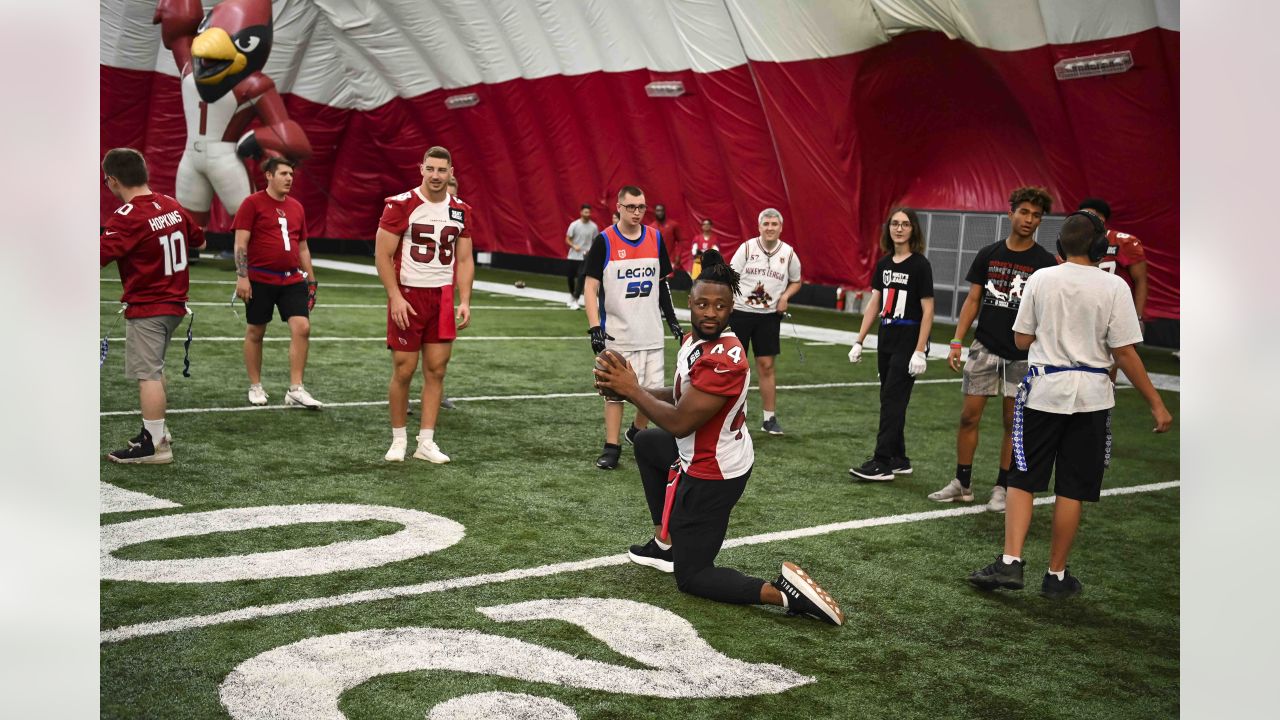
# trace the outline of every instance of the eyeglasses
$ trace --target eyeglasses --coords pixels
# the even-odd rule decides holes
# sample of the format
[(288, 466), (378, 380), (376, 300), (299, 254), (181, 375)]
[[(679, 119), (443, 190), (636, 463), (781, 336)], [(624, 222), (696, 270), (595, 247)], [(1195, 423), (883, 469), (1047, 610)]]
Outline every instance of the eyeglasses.
[(903, 228), (903, 229), (912, 227), (910, 221), (892, 221), (889, 223), (889, 227), (894, 229)]
[(622, 209), (630, 213), (639, 212), (644, 213), (649, 207), (645, 204), (628, 204), (626, 205), (619, 205)]

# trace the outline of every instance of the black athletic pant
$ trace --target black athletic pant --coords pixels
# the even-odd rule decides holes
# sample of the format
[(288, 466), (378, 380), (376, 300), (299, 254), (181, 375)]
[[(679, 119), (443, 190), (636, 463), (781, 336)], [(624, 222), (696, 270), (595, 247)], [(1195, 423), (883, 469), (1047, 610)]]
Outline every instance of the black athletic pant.
[[(760, 588), (765, 584), (764, 580), (746, 575), (731, 568), (714, 566), (714, 561), (724, 541), (732, 509), (744, 491), (751, 472), (728, 480), (703, 480), (686, 475), (680, 478), (669, 521), (677, 587), (683, 592), (717, 601), (738, 604), (760, 604)], [(659, 428), (651, 428), (638, 433), (635, 442), (635, 454), (654, 524), (660, 524), (665, 497), (668, 469), (678, 456), (674, 436)]]
[(906, 458), (904, 435), (907, 409), (915, 380), (908, 372), (908, 365), (914, 351), (914, 346), (899, 350), (879, 349), (877, 356), (880, 379), (880, 420), (874, 456), (876, 460), (887, 463), (894, 458)]
[(568, 290), (572, 298), (576, 299), (581, 296), (584, 283), (586, 260), (574, 260), (570, 259), (566, 277), (567, 276)]

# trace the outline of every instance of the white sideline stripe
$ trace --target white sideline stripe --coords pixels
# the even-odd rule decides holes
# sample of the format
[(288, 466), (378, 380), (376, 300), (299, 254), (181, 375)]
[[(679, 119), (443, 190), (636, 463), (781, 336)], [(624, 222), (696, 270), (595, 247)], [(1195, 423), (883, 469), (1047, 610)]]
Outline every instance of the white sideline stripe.
[[(627, 564), (629, 560), (625, 553), (588, 559), (416, 584), (356, 592), (321, 598), (312, 598), (269, 605), (251, 607), (199, 616), (190, 616), (118, 627), (100, 632), (100, 643), (112, 643), (130, 639), (222, 624), (368, 602), (414, 596), (457, 589), (515, 581)], [(840, 531), (932, 520), (988, 512), (983, 504), (974, 506), (886, 516), (755, 535), (728, 540), (723, 547), (730, 548), (828, 534)], [(1180, 480), (1103, 490), (1101, 494), (1105, 496), (1152, 492), (1179, 487)], [(1035, 505), (1052, 504), (1055, 496), (1036, 498)]]
[[(561, 336), (459, 336), (455, 341), (520, 341), (567, 340), (582, 341), (587, 336), (583, 335)], [(309, 342), (376, 342), (385, 343), (386, 335), (365, 337), (311, 336)], [(243, 342), (245, 338), (241, 336), (219, 336), (207, 337), (196, 335), (193, 342)], [(292, 338), (285, 336), (265, 336), (263, 342), (290, 342)], [(110, 337), (109, 342), (125, 342), (125, 337)]]
[[(451, 397), (451, 401), (458, 402), (517, 401), (593, 397), (599, 397), (597, 392), (575, 392), (573, 393), (561, 393)], [(166, 414), (183, 414), (225, 412), (283, 410), (296, 409), (283, 404), (278, 405), (193, 408), (168, 408)], [(795, 390), (864, 387), (879, 387), (879, 381), (867, 381), (863, 382), (808, 384), (804, 385), (777, 385), (777, 390)], [(372, 401), (328, 402), (324, 403), (325, 408), (344, 407), (361, 407), (387, 405), (387, 400)], [(100, 417), (128, 415), (136, 415), (138, 410), (100, 411)], [(958, 383), (961, 379), (934, 379), (932, 380), (918, 380), (916, 384)], [(419, 399), (411, 399), (410, 403), (420, 403)], [(758, 386), (754, 385), (748, 389), (758, 390)]]
[[(502, 306), (474, 305), (469, 309), (476, 310), (532, 311), (540, 311), (544, 310), (553, 311), (557, 310), (570, 311), (567, 307), (556, 307), (552, 305), (544, 306)], [(316, 309), (330, 308), (367, 309), (386, 309), (386, 303), (316, 303)], [(231, 302), (210, 301), (187, 301), (186, 306), (205, 307), (232, 307)], [(118, 301), (100, 300), (101, 305), (120, 305)]]

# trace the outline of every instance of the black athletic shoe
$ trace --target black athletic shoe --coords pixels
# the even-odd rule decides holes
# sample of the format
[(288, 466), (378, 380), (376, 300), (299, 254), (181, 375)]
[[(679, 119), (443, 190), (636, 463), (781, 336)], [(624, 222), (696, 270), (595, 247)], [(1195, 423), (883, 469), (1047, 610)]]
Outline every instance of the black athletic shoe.
[(144, 427), (137, 439), (141, 440), (136, 446), (131, 443), (128, 447), (110, 452), (106, 458), (113, 462), (123, 464), (167, 464), (172, 462), (173, 456), (169, 443), (162, 438), (158, 445), (154, 443), (151, 435)]
[(621, 447), (617, 445), (606, 444), (602, 453), (596, 461), (596, 467), (603, 470), (612, 470), (617, 468), (619, 462), (621, 451)]
[(635, 438), (641, 430), (633, 424), (631, 424), (624, 434), (624, 438), (629, 445), (634, 445)]
[(980, 589), (987, 590), (995, 590), (1001, 588), (1019, 590), (1024, 587), (1024, 571), (1025, 561), (1017, 561), (1009, 564), (1003, 563), (1003, 555), (996, 555), (994, 562), (985, 567), (970, 574), (968, 579), (971, 584)]
[(1046, 572), (1042, 584), (1040, 595), (1053, 600), (1060, 600), (1079, 595), (1082, 591), (1082, 583), (1069, 572), (1069, 565), (1064, 571), (1064, 580), (1059, 580), (1053, 575)]
[(452, 410), (457, 408), (452, 400), (446, 397), (443, 397), (440, 404), (440, 408)]
[(634, 563), (654, 568), (666, 573), (674, 573), (674, 558), (672, 549), (662, 550), (657, 544), (655, 538), (651, 538), (645, 545), (631, 545), (628, 554), (630, 560)]
[(891, 471), (894, 475), (910, 475), (913, 471), (910, 460), (908, 457), (902, 457), (900, 458), (892, 458), (888, 464)]
[(776, 416), (763, 422), (761, 429), (764, 432), (771, 435), (783, 435), (784, 432), (778, 421)]
[(856, 468), (850, 468), (849, 473), (857, 479), (868, 481), (892, 481), (894, 478), (894, 473), (892, 469), (884, 463), (873, 458), (869, 458), (864, 464)]
[[(142, 432), (141, 430), (140, 433), (127, 441), (130, 448), (131, 447), (140, 446), (143, 442), (144, 435), (145, 431), (145, 426)], [(167, 427), (166, 428), (164, 434), (164, 441), (168, 443), (172, 446), (173, 442), (173, 438)]]
[(806, 615), (838, 626), (843, 624), (844, 614), (834, 599), (794, 563), (784, 562), (779, 577), (770, 584), (786, 597), (788, 615)]

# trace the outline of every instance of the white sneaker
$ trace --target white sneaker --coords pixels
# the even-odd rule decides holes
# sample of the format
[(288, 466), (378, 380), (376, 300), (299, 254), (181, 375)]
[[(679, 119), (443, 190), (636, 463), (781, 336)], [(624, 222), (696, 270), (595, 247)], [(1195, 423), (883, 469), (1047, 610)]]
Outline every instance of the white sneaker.
[(577, 309), (577, 304), (575, 300), (571, 300), (565, 304), (568, 309), (575, 310)]
[(314, 410), (318, 410), (323, 408), (323, 404), (313, 398), (302, 385), (296, 389), (292, 389), (287, 392), (285, 399), (286, 406), (294, 406)]
[(958, 501), (965, 502), (971, 502), (975, 499), (971, 488), (965, 488), (958, 479), (953, 479), (945, 487), (940, 490), (929, 494), (928, 498), (936, 502), (941, 502), (945, 503)]
[(404, 462), (407, 449), (407, 438), (393, 438), (392, 444), (384, 456), (384, 460), (390, 462)]
[(248, 400), (251, 405), (258, 406), (263, 406), (267, 404), (268, 400), (268, 395), (260, 384), (256, 385), (251, 385), (248, 391)]
[(992, 492), (991, 498), (986, 507), (989, 511), (1003, 513), (1006, 508), (1006, 496), (1007, 492), (1005, 488), (996, 485)]
[(419, 439), (417, 449), (414, 454), (415, 458), (426, 460), (435, 464), (442, 464), (450, 462), (450, 457), (440, 451), (439, 447), (434, 441)]

